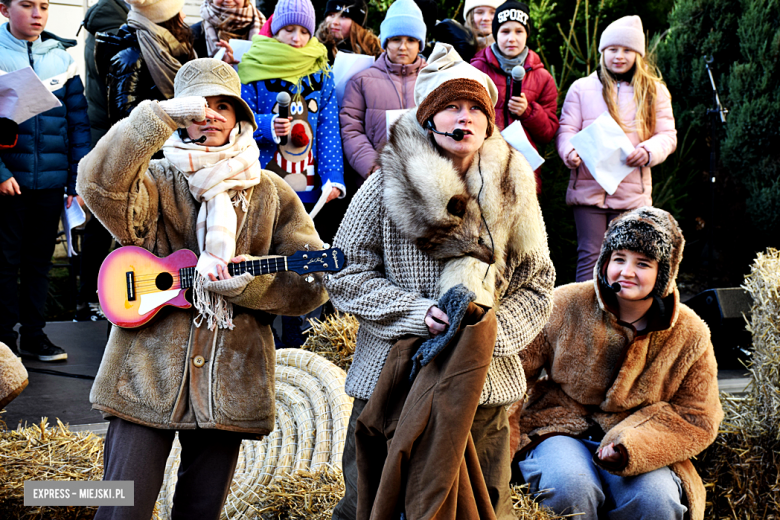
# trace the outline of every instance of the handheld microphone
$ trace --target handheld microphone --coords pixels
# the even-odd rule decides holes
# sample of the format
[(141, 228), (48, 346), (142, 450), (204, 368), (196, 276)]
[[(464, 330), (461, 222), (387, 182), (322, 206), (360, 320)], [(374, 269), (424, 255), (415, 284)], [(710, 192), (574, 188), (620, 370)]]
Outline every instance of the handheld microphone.
[(199, 138), (194, 140), (190, 138), (189, 134), (185, 128), (179, 128), (178, 130), (179, 136), (183, 143), (188, 144), (192, 143), (195, 144), (202, 144), (207, 140), (207, 136), (204, 135)]
[[(291, 97), (289, 93), (284, 91), (282, 91), (277, 94), (276, 100), (279, 105), (278, 110), (279, 118), (287, 119), (289, 116), (289, 106), (291, 101)], [(280, 145), (283, 146), (287, 144), (287, 135), (283, 136), (280, 136)]]
[(459, 129), (455, 129), (452, 133), (445, 132), (441, 132), (436, 129), (433, 121), (429, 119), (426, 123), (426, 128), (437, 134), (446, 136), (451, 138), (456, 141), (460, 141), (464, 138), (464, 134), (463, 130)]
[(522, 89), (522, 82), (526, 73), (525, 69), (520, 65), (516, 65), (512, 70), (513, 85), (512, 90), (512, 97), (520, 96)]

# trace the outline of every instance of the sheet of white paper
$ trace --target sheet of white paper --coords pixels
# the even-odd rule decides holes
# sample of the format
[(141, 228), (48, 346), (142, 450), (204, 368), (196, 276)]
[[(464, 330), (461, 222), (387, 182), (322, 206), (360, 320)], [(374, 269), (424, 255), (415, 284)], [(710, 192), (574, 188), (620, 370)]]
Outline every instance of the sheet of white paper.
[(520, 152), (526, 159), (529, 163), (532, 169), (535, 170), (541, 166), (545, 161), (538, 153), (528, 139), (520, 121), (515, 121), (507, 127), (501, 132), (502, 137), (514, 148)]
[(86, 216), (83, 210), (74, 197), (70, 208), (67, 208), (67, 196), (65, 196), (63, 206), (62, 221), (66, 236), (68, 257), (78, 254), (73, 250), (72, 233), (72, 229), (84, 223), (86, 219)]
[(0, 116), (10, 119), (20, 124), (36, 115), (62, 105), (59, 101), (40, 80), (31, 67), (27, 67), (0, 76)]
[(412, 109), (398, 109), (394, 110), (386, 110), (386, 129), (387, 137), (389, 140), (390, 130), (391, 126), (402, 116), (406, 113)]
[(250, 49), (252, 43), (251, 40), (230, 39), (229, 44), (233, 51), (233, 57), (235, 60), (240, 62), (242, 58), (244, 53)]
[(319, 212), (326, 203), (327, 199), (330, 194), (332, 190), (332, 184), (329, 179), (322, 187), (322, 194), (309, 214), (309, 216), (313, 219)]
[(224, 56), (225, 52), (226, 52), (226, 48), (222, 47), (224, 48), (220, 48), (213, 57), (213, 59), (215, 59), (221, 61)]
[(613, 195), (621, 181), (636, 168), (626, 164), (626, 158), (635, 148), (625, 133), (606, 110), (588, 126), (571, 138), (571, 143), (593, 177), (604, 189), (609, 195)]
[(357, 54), (346, 52), (338, 52), (332, 68), (338, 103), (341, 108), (344, 91), (350, 78), (359, 72), (368, 68), (374, 63), (374, 56)]

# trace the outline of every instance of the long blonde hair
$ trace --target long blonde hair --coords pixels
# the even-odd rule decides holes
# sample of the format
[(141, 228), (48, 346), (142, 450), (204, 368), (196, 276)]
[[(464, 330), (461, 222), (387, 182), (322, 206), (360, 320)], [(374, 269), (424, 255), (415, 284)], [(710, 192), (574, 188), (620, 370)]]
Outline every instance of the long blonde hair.
[(474, 21), (474, 12), (476, 8), (481, 6), (473, 7), (466, 15), (465, 20), (465, 26), (473, 35), (477, 44), (477, 51), (481, 50), (486, 47), (492, 45), (495, 41), (493, 37), (492, 32), (484, 36), (480, 35)]
[(603, 86), (602, 91), (603, 98), (607, 106), (609, 113), (625, 132), (637, 132), (641, 140), (646, 140), (654, 134), (656, 122), (656, 113), (655, 106), (658, 88), (664, 84), (661, 74), (655, 64), (653, 55), (649, 53), (647, 58), (643, 58), (638, 52), (636, 56), (636, 60), (631, 84), (634, 90), (634, 100), (636, 107), (635, 121), (626, 122), (621, 120), (617, 105), (616, 92), (616, 81), (606, 66), (603, 52), (600, 57), (599, 69), (599, 77)]

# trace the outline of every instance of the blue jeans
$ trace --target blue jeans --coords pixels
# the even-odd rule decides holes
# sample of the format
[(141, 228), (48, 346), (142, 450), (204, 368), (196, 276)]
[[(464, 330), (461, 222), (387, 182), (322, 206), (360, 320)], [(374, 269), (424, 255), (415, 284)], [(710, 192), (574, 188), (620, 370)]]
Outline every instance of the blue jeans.
[(665, 519), (682, 519), (687, 509), (683, 504), (683, 491), (680, 479), (667, 467), (632, 477), (623, 477), (614, 475), (596, 465), (592, 458), (600, 443), (564, 436), (555, 436), (545, 440), (531, 450), (519, 465), (524, 479), (530, 486), (531, 491), (540, 495), (542, 503), (558, 514), (585, 513), (575, 518), (582, 520), (594, 520), (601, 518), (612, 520)]

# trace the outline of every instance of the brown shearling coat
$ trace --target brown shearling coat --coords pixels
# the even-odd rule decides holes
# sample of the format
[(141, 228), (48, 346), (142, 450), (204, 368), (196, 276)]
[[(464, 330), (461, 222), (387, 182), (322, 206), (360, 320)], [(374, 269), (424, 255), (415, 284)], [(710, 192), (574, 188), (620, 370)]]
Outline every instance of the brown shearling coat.
[[(605, 467), (616, 475), (631, 476), (668, 466), (681, 478), (692, 520), (704, 519), (705, 488), (690, 460), (714, 441), (723, 415), (718, 393), (716, 361), (707, 326), (694, 312), (680, 302), (677, 288), (664, 301), (671, 308), (666, 322), (649, 328), (652, 332), (637, 337), (634, 327), (618, 320), (596, 293), (596, 283), (591, 281), (562, 286), (555, 289), (553, 314), (543, 331), (529, 347), (520, 353), (528, 384), (527, 400), (510, 408), (513, 450), (525, 451), (545, 436), (560, 434), (577, 437), (593, 426), (599, 426), (605, 434), (600, 446), (611, 443), (624, 446), (628, 459), (623, 467)], [(543, 368), (548, 376), (539, 378)]]
[[(274, 427), (274, 386), (275, 352), (271, 330), (263, 311), (275, 314), (301, 315), (324, 303), (328, 299), (319, 274), (311, 284), (292, 272), (256, 276), (237, 297), (227, 299), (234, 305), (234, 330), (195, 327), (196, 310), (165, 308), (156, 319), (140, 329), (113, 328), (90, 397), (94, 409), (151, 427), (170, 429), (211, 428), (245, 433), (249, 437), (268, 434)], [(149, 161), (176, 129), (176, 123), (153, 101), (146, 101), (113, 127), (79, 165), (78, 190), (91, 210), (122, 245), (138, 245), (162, 257), (184, 248), (199, 252), (195, 230), (199, 205), (189, 192), (187, 180), (166, 159)], [(237, 255), (265, 256), (270, 254), (289, 255), (308, 246), (317, 250), (322, 244), (298, 197), (279, 176), (262, 170), (260, 183), (251, 190), (249, 211), (245, 214), (238, 208)], [(197, 355), (206, 359), (201, 368), (194, 364)]]

